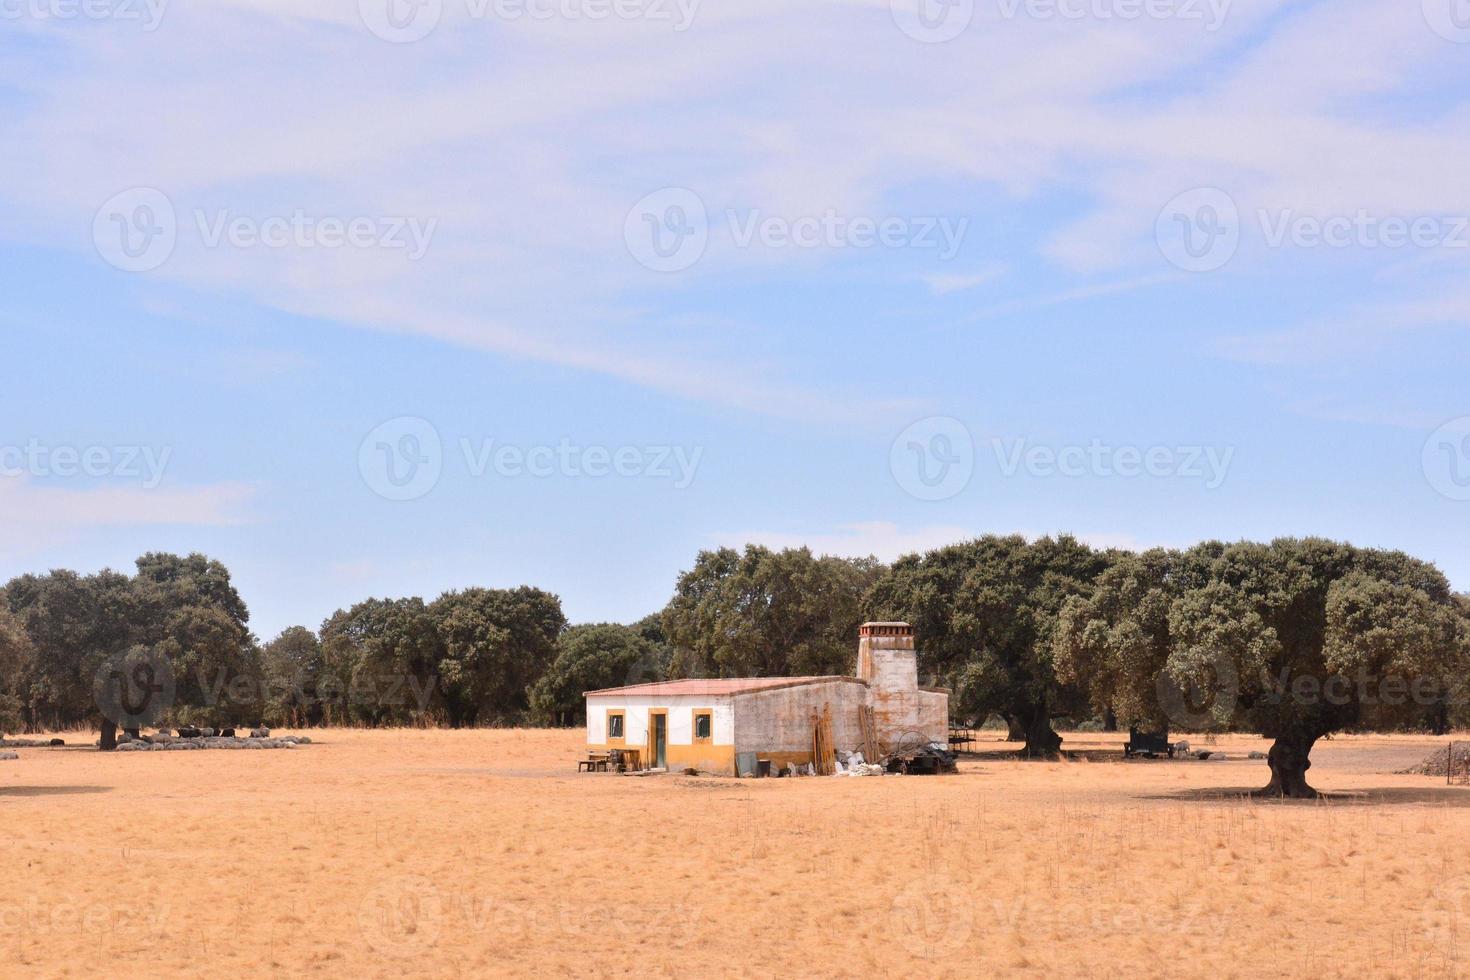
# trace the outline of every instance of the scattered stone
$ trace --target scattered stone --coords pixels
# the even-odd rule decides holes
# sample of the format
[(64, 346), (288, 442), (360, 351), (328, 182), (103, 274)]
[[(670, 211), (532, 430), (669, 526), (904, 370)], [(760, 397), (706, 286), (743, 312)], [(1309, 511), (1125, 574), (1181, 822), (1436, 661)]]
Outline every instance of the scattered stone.
[(260, 726), (250, 731), (250, 737), (257, 739), (270, 738), (270, 729), (264, 726)]
[(1251, 751), (1248, 756), (1249, 759), (1254, 760), (1265, 760), (1268, 758), (1267, 754), (1259, 751)]
[(0, 752), (0, 761), (6, 761), (17, 760), (19, 757), (17, 753), (5, 751), (7, 752)]
[(41, 740), (33, 739), (10, 739), (0, 738), (0, 749), (51, 747), (65, 744), (62, 739)]
[[(1411, 767), (1398, 771), (1397, 774), (1407, 774), (1445, 777), (1449, 775), (1449, 747), (1432, 751), (1419, 763)], [(1470, 743), (1457, 741), (1454, 745), (1454, 770), (1461, 773), (1470, 763)]]
[(196, 738), (159, 740), (156, 736), (153, 741), (140, 740), (118, 745), (117, 751), (164, 751), (217, 750), (247, 750), (292, 749), (304, 744), (310, 744), (310, 738), (303, 736), (287, 736), (274, 738), (246, 739), (236, 737), (210, 736)]

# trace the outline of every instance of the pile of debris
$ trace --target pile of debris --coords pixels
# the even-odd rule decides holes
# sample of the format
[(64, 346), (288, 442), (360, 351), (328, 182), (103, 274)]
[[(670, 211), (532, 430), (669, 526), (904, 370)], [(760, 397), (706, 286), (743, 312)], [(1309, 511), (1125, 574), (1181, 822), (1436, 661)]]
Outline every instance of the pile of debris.
[(864, 776), (880, 776), (886, 774), (886, 767), (878, 763), (868, 763), (861, 752), (839, 752), (836, 764), (835, 776), (859, 777)]
[[(1406, 769), (1398, 770), (1397, 774), (1447, 777), (1450, 772), (1450, 745), (1432, 752), (1419, 763)], [(1455, 742), (1452, 746), (1454, 752), (1453, 759), (1453, 768), (1456, 773), (1464, 772), (1470, 765), (1470, 742)]]
[(200, 729), (186, 727), (178, 729), (177, 737), (164, 730), (150, 736), (132, 736), (125, 733), (119, 737), (117, 751), (249, 750), (288, 749), (312, 743), (308, 736), (288, 736), (272, 737), (266, 728), (254, 728), (248, 737), (237, 737), (234, 729), (217, 730), (210, 728)]

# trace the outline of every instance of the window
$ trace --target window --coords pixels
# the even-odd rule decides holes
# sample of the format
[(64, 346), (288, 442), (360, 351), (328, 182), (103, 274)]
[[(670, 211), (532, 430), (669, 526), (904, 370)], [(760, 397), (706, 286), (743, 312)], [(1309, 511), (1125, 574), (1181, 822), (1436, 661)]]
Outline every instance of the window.
[(695, 711), (693, 717), (693, 735), (696, 740), (707, 741), (712, 738), (712, 713), (708, 711)]
[(622, 739), (624, 736), (624, 716), (622, 712), (609, 712), (607, 718), (608, 739)]

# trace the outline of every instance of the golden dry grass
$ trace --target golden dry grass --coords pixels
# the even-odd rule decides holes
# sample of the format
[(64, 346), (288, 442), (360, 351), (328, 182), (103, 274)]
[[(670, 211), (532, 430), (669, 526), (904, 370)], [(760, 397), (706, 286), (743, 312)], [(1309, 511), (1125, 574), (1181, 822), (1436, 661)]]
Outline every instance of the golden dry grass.
[[(1232, 761), (1021, 763), (997, 757), (966, 760), (958, 777), (759, 780), (573, 774), (581, 740), (575, 731), (322, 731), (316, 745), (291, 751), (103, 754), (81, 749), (28, 750), (0, 767), (6, 882), (0, 905), (0, 972), (5, 976), (199, 976), (464, 977), (494, 974), (609, 975), (900, 975), (1166, 977), (1352, 976), (1437, 977), (1470, 974), (1470, 793), (1429, 778), (1387, 775), (1440, 743), (1410, 738), (1340, 738), (1318, 746), (1312, 777), (1318, 788), (1348, 795), (1322, 803), (1261, 803), (1229, 794), (1265, 783), (1265, 763), (1243, 760), (1260, 739), (1221, 740)], [(1116, 748), (1116, 736), (1074, 735), (1068, 748)]]

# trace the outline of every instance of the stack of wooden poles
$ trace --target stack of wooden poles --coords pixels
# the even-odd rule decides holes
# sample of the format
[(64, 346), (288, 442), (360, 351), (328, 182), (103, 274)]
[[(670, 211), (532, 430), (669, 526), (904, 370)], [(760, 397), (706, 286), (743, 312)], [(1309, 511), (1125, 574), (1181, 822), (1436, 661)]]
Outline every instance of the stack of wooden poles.
[(858, 705), (859, 730), (862, 737), (862, 753), (864, 761), (871, 764), (879, 762), (879, 747), (877, 735), (876, 722), (873, 710), (867, 705)]
[(836, 771), (836, 752), (834, 744), (831, 723), (830, 704), (824, 704), (822, 712), (813, 711), (811, 717), (813, 728), (813, 750), (812, 754), (814, 770), (818, 775), (833, 775)]

